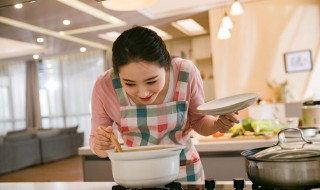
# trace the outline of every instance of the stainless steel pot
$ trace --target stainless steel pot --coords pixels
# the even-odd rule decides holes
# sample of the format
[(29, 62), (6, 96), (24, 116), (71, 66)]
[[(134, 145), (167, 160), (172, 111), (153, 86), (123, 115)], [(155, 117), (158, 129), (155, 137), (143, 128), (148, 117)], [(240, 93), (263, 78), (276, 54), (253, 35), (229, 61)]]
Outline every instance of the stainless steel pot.
[[(278, 143), (271, 147), (266, 147), (243, 151), (242, 155), (246, 157), (246, 169), (249, 179), (255, 184), (263, 186), (269, 186), (282, 188), (303, 187), (320, 187), (320, 144), (305, 139), (300, 129), (294, 128), (287, 128), (280, 131), (278, 135)], [(301, 142), (286, 143), (284, 132), (287, 130), (299, 130), (303, 141)]]
[[(116, 183), (125, 187), (136, 188), (145, 188), (165, 185), (177, 179), (179, 172), (180, 160), (179, 155), (181, 151), (186, 146), (178, 145), (156, 145), (154, 146), (146, 146), (149, 148), (147, 149), (154, 148), (154, 150), (141, 151), (132, 151), (146, 148), (145, 146), (137, 147), (131, 147), (123, 148), (124, 151), (130, 151), (128, 152), (117, 152), (114, 150), (108, 150), (107, 153), (111, 161), (113, 177)], [(165, 149), (159, 149), (159, 147), (163, 147)]]

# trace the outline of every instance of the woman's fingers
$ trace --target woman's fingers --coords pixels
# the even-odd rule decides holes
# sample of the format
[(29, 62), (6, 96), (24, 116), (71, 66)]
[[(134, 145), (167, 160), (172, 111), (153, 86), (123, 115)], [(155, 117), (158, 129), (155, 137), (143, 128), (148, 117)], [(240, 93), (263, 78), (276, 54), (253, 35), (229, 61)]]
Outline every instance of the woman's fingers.
[(110, 137), (111, 137), (110, 133), (113, 133), (113, 130), (111, 126), (98, 126), (95, 133), (95, 137), (94, 141), (95, 147), (99, 150), (107, 150), (113, 148), (115, 147), (111, 141)]
[(216, 123), (217, 123), (217, 128), (219, 132), (224, 133), (228, 131), (230, 127), (224, 124), (221, 119), (218, 119)]
[(234, 113), (228, 114), (227, 113), (226, 118), (235, 123), (239, 123), (240, 121), (239, 117), (237, 116), (238, 112)]
[(237, 115), (236, 114), (238, 113), (231, 113), (233, 114), (222, 115), (221, 114), (216, 122), (218, 131), (222, 133), (224, 133), (228, 131), (229, 129), (233, 127), (235, 123), (239, 123), (240, 121)]

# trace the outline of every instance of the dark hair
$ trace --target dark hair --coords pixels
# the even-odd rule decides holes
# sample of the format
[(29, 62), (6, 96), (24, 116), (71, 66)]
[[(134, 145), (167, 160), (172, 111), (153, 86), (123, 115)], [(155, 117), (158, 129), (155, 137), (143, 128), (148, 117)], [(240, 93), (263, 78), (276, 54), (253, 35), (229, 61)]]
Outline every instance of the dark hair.
[(163, 40), (157, 34), (157, 33), (147, 28), (139, 26), (135, 26), (130, 29), (123, 32), (116, 40), (113, 45), (112, 50), (112, 54), (113, 68), (116, 73), (119, 73), (119, 69), (120, 67), (129, 63), (133, 61), (137, 61), (158, 62), (161, 67), (165, 67), (166, 70), (170, 67), (171, 61), (170, 55)]

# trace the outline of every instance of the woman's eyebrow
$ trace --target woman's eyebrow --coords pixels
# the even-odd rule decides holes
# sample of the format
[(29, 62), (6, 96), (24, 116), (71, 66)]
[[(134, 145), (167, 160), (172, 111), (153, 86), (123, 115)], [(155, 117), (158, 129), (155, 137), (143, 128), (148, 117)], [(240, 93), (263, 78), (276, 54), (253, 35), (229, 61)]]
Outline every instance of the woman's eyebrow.
[[(152, 80), (158, 77), (158, 75), (151, 77), (145, 80), (146, 81)], [(135, 81), (128, 79), (123, 78), (124, 81), (129, 82), (135, 82)]]
[(158, 77), (158, 75), (151, 77), (145, 80), (146, 81), (152, 80)]
[(123, 79), (124, 81), (129, 82), (134, 82), (134, 81), (127, 79)]

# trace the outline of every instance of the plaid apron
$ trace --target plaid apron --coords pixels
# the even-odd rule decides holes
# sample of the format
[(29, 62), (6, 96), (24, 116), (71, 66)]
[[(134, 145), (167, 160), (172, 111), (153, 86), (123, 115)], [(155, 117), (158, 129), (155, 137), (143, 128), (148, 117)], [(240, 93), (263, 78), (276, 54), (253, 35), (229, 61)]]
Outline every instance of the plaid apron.
[(131, 105), (131, 104), (120, 82), (120, 80), (113, 72), (113, 84), (121, 106), (120, 109), (121, 118), (119, 130), (123, 139), (125, 145), (129, 147), (136, 146), (179, 144), (187, 146), (180, 152), (180, 169), (177, 181), (184, 182), (193, 182), (201, 184), (204, 182), (204, 174), (199, 155), (191, 141), (189, 134), (191, 127), (186, 128), (188, 106), (188, 102), (186, 100), (186, 93), (189, 76), (189, 64), (181, 64), (178, 77), (177, 85), (174, 92), (173, 102), (164, 103), (157, 105), (145, 105), (141, 106)]

